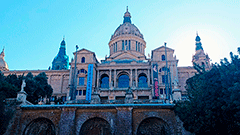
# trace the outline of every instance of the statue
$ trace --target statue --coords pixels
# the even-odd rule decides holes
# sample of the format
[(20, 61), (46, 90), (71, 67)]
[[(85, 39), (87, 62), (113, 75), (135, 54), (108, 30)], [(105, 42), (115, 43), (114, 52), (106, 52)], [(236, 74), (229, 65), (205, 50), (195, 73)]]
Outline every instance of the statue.
[(174, 89), (177, 89), (178, 83), (178, 82), (177, 78), (175, 78), (173, 83), (174, 85)]
[(21, 92), (25, 91), (24, 90), (24, 87), (26, 87), (25, 79), (23, 79), (22, 82), (21, 88)]

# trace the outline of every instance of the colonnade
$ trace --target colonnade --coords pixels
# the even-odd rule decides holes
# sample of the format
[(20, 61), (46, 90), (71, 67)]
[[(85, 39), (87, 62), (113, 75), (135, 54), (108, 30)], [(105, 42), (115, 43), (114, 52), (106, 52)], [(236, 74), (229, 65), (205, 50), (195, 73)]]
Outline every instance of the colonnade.
[[(147, 73), (142, 72), (140, 73), (139, 70), (141, 70), (136, 68), (134, 69), (129, 69), (127, 70), (131, 72), (128, 72), (129, 80), (130, 84), (129, 82), (129, 87), (138, 87), (138, 78), (139, 74), (144, 73), (145, 75), (146, 73), (148, 87), (150, 87), (150, 69), (140, 69), (143, 70), (147, 70)], [(123, 69), (108, 69), (108, 72), (110, 73), (107, 74), (109, 78), (109, 88), (115, 88), (119, 87), (117, 86), (117, 82), (119, 75), (123, 72), (119, 72), (117, 75), (117, 70), (125, 72), (124, 71)], [(97, 69), (97, 86), (99, 89), (100, 85), (100, 78), (101, 80), (100, 72), (105, 71), (107, 70), (101, 69)], [(133, 70), (135, 74), (133, 79), (133, 76)], [(113, 80), (112, 77), (112, 73), (113, 75)], [(135, 83), (135, 84), (133, 83), (134, 81)]]

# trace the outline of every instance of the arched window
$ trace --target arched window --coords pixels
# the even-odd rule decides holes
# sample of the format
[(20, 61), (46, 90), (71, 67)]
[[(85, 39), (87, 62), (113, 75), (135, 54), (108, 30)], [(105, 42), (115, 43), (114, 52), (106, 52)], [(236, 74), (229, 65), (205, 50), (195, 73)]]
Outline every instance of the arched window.
[(109, 79), (108, 75), (104, 74), (101, 76), (100, 85), (100, 87), (103, 88), (109, 88)]
[(169, 71), (169, 68), (163, 67), (162, 66), (162, 71)]
[(128, 88), (129, 86), (129, 79), (128, 75), (122, 74), (124, 75), (119, 76), (118, 81), (118, 87), (121, 88)]
[(146, 75), (142, 73), (142, 74), (139, 75), (138, 82), (138, 86), (143, 88), (144, 86), (144, 88), (148, 87), (147, 80), (147, 79)]
[(60, 70), (60, 66), (58, 64), (56, 67), (56, 70)]
[(131, 49), (131, 40), (129, 40), (129, 47), (128, 45), (130, 51)]
[(81, 62), (81, 63), (85, 63), (85, 57), (82, 57)]
[(162, 55), (162, 61), (165, 61), (165, 55)]
[(88, 72), (84, 69), (81, 69), (80, 72), (77, 73), (86, 73)]
[(105, 74), (103, 75), (102, 76), (100, 82), (100, 87), (103, 88), (109, 88), (109, 77)]

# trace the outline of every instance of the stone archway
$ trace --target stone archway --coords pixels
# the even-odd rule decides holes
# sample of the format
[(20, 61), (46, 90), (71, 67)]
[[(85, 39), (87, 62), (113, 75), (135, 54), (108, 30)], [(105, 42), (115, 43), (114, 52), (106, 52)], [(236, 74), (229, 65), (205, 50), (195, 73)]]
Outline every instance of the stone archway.
[(110, 135), (111, 133), (111, 128), (109, 123), (105, 120), (101, 118), (95, 117), (96, 118), (92, 118), (83, 123), (83, 124), (80, 130), (80, 135)]
[(165, 123), (162, 119), (155, 117), (149, 117), (151, 118), (147, 118), (142, 121), (139, 125), (137, 131), (137, 135), (168, 135), (170, 134), (170, 130), (169, 127), (166, 122)]
[(28, 124), (23, 133), (23, 135), (56, 135), (55, 127), (51, 120), (50, 120), (46, 118), (38, 118), (30, 122), (30, 124)]

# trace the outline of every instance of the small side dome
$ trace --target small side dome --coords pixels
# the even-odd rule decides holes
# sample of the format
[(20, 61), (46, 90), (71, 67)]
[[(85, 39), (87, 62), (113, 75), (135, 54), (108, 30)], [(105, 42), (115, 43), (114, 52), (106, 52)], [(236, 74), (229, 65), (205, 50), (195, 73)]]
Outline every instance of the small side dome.
[(4, 53), (4, 49), (3, 49), (0, 55), (0, 70), (7, 71), (9, 70), (8, 66), (4, 59), (5, 55)]

